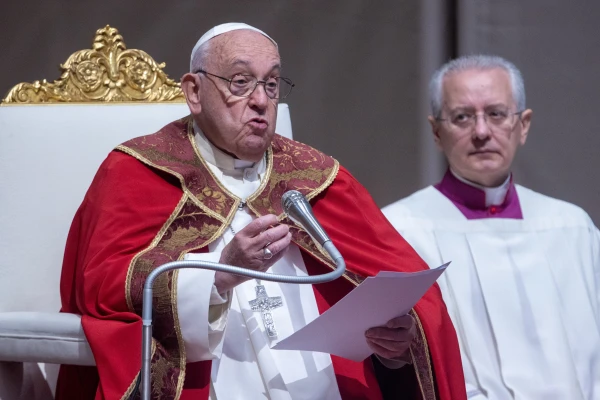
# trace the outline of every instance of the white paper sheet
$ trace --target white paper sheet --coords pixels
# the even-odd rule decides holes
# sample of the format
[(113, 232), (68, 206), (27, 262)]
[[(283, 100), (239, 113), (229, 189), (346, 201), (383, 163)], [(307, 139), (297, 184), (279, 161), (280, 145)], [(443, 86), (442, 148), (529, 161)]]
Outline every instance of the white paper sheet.
[(368, 278), (327, 311), (303, 328), (272, 346), (273, 349), (316, 351), (323, 352), (343, 357), (355, 361), (362, 361), (373, 353), (367, 345), (364, 333), (369, 328), (383, 325), (393, 318), (407, 314), (410, 310), (446, 269), (449, 262), (437, 268), (413, 273), (387, 272), (380, 272), (377, 276)]

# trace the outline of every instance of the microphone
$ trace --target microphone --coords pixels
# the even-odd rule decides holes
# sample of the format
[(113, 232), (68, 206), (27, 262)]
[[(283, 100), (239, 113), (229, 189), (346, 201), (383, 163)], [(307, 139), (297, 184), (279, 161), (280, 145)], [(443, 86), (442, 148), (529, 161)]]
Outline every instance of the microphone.
[(283, 194), (281, 201), (282, 206), (284, 211), (287, 215), (294, 223), (302, 228), (317, 242), (322, 246), (330, 240), (326, 233), (315, 217), (310, 205), (304, 196), (299, 192), (295, 190), (291, 190)]

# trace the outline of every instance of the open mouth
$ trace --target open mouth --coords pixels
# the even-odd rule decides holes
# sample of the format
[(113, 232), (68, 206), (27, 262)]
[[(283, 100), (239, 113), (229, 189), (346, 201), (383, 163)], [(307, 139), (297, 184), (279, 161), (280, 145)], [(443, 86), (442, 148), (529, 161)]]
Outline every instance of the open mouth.
[(249, 125), (256, 129), (263, 130), (267, 128), (269, 124), (268, 123), (266, 119), (262, 118), (252, 118), (249, 122), (248, 120), (248, 125)]

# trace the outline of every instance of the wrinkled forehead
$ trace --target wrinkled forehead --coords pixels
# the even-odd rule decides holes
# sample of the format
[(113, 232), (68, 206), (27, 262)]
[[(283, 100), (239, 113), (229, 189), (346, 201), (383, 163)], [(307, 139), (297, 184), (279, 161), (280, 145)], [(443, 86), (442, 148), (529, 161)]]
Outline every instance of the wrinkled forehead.
[(269, 38), (257, 32), (249, 30), (236, 30), (218, 36), (210, 40), (209, 49), (211, 55), (208, 62), (214, 67), (226, 68), (238, 64), (243, 64), (249, 67), (254, 66), (270, 67), (280, 66), (280, 58), (278, 49)]
[(442, 84), (442, 94), (444, 103), (454, 106), (470, 106), (485, 105), (488, 103), (512, 103), (513, 99), (512, 86), (510, 76), (508, 72), (502, 68), (491, 68), (487, 69), (470, 69), (459, 71), (452, 71), (445, 75)]

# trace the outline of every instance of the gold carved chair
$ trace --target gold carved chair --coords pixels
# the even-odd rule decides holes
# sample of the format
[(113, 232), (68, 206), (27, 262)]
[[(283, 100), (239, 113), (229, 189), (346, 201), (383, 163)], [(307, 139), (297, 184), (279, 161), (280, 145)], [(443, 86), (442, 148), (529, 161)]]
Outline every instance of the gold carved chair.
[[(144, 51), (126, 48), (123, 38), (115, 28), (107, 26), (96, 32), (91, 49), (76, 51), (60, 66), (61, 77), (53, 82), (39, 81), (18, 84), (11, 89), (0, 105), (0, 235), (0, 400), (26, 399), (30, 400), (53, 399), (59, 364), (95, 365), (94, 358), (82, 330), (79, 315), (57, 313), (60, 308), (59, 284), (64, 247), (71, 221), (99, 165), (113, 147), (131, 138), (154, 132), (168, 123), (189, 113), (179, 84), (168, 77), (160, 64)], [(279, 104), (277, 133), (292, 138), (289, 110), (287, 104)]]

